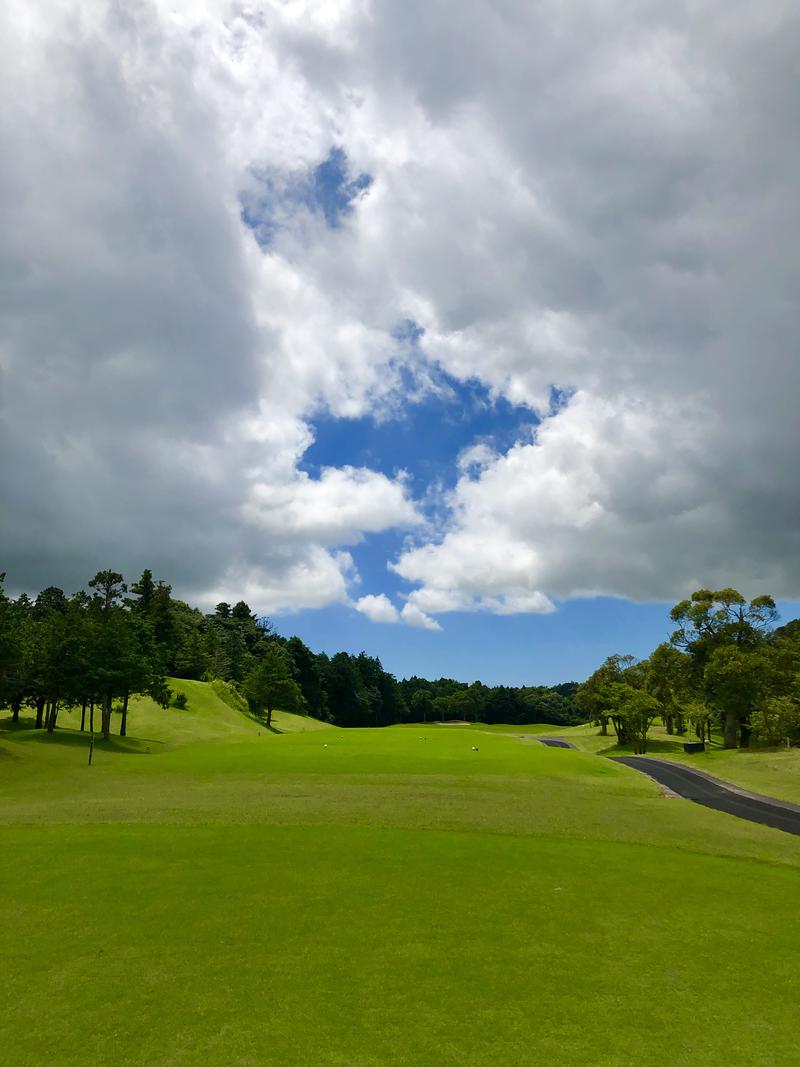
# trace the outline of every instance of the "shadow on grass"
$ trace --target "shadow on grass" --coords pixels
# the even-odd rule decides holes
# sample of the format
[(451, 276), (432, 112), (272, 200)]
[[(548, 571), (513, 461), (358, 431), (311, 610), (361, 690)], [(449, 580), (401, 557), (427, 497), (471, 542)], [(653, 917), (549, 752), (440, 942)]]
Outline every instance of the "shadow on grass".
[[(70, 748), (83, 748), (88, 750), (92, 735), (87, 731), (82, 732), (71, 729), (56, 728), (51, 734), (44, 729), (35, 729), (32, 725), (14, 732), (14, 739), (25, 744), (36, 744), (55, 745)], [(99, 733), (95, 733), (94, 742), (98, 750), (130, 755), (147, 755), (150, 751), (150, 746), (163, 746), (166, 742), (145, 738), (112, 736), (106, 742)]]
[[(684, 743), (696, 739), (687, 737), (679, 740), (670, 740), (655, 738), (648, 738), (645, 755), (684, 755)], [(609, 738), (610, 743), (607, 747), (596, 750), (596, 754), (605, 756), (612, 755), (634, 755), (633, 745), (621, 745), (614, 743), (613, 738)], [(715, 742), (706, 742), (707, 751), (712, 751), (719, 747)]]

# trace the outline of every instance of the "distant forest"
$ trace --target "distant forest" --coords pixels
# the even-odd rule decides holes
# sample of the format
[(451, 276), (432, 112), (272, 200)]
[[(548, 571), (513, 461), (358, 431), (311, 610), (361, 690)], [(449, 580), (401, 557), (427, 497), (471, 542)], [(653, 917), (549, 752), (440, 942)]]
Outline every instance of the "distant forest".
[(9, 708), (15, 721), (24, 707), (34, 709), (36, 727), (54, 731), (60, 708), (81, 708), (81, 728), (95, 729), (95, 716), (105, 737), (110, 735), (113, 711), (120, 712), (119, 734), (126, 735), (129, 697), (143, 693), (165, 706), (182, 703), (182, 695), (168, 688), (166, 677), (215, 681), (220, 694), (271, 721), (273, 708), (295, 711), (344, 727), (380, 727), (405, 722), (460, 720), (516, 724), (535, 722), (570, 725), (586, 720), (575, 704), (576, 681), (554, 686), (490, 686), (444, 678), (430, 680), (415, 676), (398, 681), (375, 656), (315, 653), (298, 637), (278, 635), (269, 619), (257, 615), (243, 599), (234, 604), (220, 602), (209, 615), (172, 596), (171, 586), (147, 570), (129, 587), (117, 571), (99, 571), (82, 590), (70, 595), (51, 585), (32, 598), (25, 594), (11, 600), (3, 591), (4, 575), (0, 575), (0, 708)]

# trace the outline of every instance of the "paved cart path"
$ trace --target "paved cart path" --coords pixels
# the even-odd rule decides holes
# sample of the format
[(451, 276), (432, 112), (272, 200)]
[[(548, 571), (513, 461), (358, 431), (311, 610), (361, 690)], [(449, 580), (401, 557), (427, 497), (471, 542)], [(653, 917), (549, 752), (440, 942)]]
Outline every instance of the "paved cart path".
[(576, 746), (566, 741), (553, 738), (546, 738), (538, 737), (537, 739), (543, 744), (548, 747), (572, 749), (576, 749)]
[(800, 836), (800, 806), (752, 793), (727, 784), (706, 774), (677, 763), (640, 756), (609, 757), (615, 761), (643, 772), (678, 795), (703, 805), (755, 822), (782, 830)]

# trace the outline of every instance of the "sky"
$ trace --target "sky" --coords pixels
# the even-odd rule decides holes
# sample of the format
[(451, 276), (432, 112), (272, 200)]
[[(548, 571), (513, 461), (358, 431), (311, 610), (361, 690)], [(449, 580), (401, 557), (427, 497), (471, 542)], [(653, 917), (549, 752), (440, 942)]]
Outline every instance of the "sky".
[(668, 607), (698, 587), (736, 586), (749, 596), (770, 591), (792, 618), (800, 601), (800, 523), (797, 306), (800, 277), (800, 95), (797, 91), (800, 9), (790, 0), (684, 3), (649, 0), (473, 0), (279, 0), (250, 4), (205, 0), (58, 0), (45, 6), (9, 0), (0, 11), (0, 560), (11, 593), (56, 583), (71, 592), (104, 566), (134, 578), (148, 565), (181, 597), (205, 609), (240, 598), (318, 650), (368, 650), (393, 671), (517, 684), (582, 679), (613, 651), (645, 655), (670, 633)]

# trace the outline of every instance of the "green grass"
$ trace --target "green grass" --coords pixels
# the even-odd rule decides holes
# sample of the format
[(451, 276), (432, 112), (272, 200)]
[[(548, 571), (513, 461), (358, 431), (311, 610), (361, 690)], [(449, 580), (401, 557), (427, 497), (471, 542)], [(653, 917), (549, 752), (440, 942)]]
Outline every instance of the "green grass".
[[(686, 754), (683, 748), (684, 740), (695, 740), (694, 736), (679, 737), (675, 735), (668, 735), (663, 727), (657, 725), (651, 728), (648, 743), (647, 755), (676, 761), (758, 793), (800, 803), (800, 748), (771, 748), (761, 747), (754, 743), (750, 749), (723, 750), (721, 734), (714, 734), (704, 753)], [(576, 745), (581, 751), (604, 755), (631, 754), (632, 748), (616, 746), (612, 726), (607, 737), (600, 736), (597, 726), (582, 726), (568, 729), (551, 728), (554, 736), (562, 737)], [(539, 732), (544, 736), (548, 733), (545, 727), (511, 727), (516, 733)]]
[(24, 729), (0, 732), (0, 891), (4, 905), (0, 979), (7, 994), (0, 1016), (0, 1046), (15, 1064), (568, 1065), (796, 1064), (795, 1008), (800, 948), (795, 909), (800, 889), (800, 839), (664, 796), (648, 779), (590, 753), (553, 750), (517, 736), (545, 730), (409, 727), (367, 731), (321, 730), (270, 735), (201, 683), (179, 683), (191, 701), (186, 713), (138, 703), (131, 711), (131, 740), (96, 746), (93, 767), (86, 766), (87, 741), (65, 723), (52, 738)]

